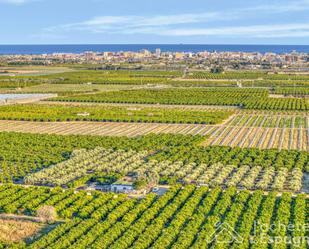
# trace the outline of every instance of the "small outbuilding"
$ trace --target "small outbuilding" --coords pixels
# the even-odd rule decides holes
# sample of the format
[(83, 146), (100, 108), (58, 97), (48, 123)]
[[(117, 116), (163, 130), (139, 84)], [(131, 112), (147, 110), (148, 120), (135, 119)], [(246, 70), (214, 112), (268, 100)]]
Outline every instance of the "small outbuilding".
[(135, 191), (133, 184), (133, 182), (126, 181), (122, 180), (120, 180), (110, 185), (110, 190), (116, 193), (131, 193)]

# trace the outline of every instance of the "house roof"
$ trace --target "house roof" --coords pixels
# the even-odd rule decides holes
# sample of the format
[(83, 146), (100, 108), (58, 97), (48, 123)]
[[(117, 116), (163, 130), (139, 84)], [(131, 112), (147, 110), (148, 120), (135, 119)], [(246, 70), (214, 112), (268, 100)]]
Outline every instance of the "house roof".
[(120, 180), (119, 180), (115, 182), (110, 185), (120, 185), (133, 186), (133, 183), (128, 181)]

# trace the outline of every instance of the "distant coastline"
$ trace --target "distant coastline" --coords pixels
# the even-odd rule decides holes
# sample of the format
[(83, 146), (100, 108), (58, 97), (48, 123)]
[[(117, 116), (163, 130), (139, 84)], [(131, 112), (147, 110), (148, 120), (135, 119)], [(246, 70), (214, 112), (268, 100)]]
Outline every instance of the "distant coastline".
[(295, 51), (302, 53), (309, 53), (309, 45), (216, 45), (178, 44), (100, 44), (88, 44), (70, 45), (66, 44), (62, 45), (0, 45), (0, 55), (15, 54), (41, 54), (64, 53), (82, 53), (86, 51), (103, 52), (133, 51), (134, 52), (144, 49), (155, 51), (156, 48), (160, 48), (162, 52), (191, 52), (193, 53), (205, 51), (214, 52), (214, 51), (223, 52), (254, 52), (265, 53), (270, 52), (279, 54), (288, 53)]

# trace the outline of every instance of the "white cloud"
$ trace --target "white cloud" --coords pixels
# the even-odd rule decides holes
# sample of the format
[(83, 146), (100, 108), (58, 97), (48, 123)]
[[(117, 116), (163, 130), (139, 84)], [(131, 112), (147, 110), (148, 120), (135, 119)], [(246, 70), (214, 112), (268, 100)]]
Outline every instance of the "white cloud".
[(295, 1), (291, 0), (287, 3), (275, 3), (266, 5), (262, 5), (258, 6), (252, 8), (252, 10), (261, 11), (265, 11), (273, 13), (295, 12), (300, 11), (304, 11), (309, 10), (309, 0), (301, 0)]
[[(261, 37), (265, 38), (276, 37), (309, 37), (309, 23), (303, 23), (295, 24), (291, 24), (269, 25), (261, 25), (239, 26), (227, 26), (214, 28), (188, 29), (171, 29), (153, 30), (148, 32), (169, 36), (231, 36), (235, 37), (239, 36), (248, 37)], [(136, 31), (132, 31), (132, 34), (141, 32), (138, 30), (134, 30)], [(148, 31), (142, 30), (145, 34)]]
[[(269, 25), (227, 26), (226, 22), (238, 19), (245, 22), (247, 18), (253, 16), (262, 18), (266, 15), (274, 15), (280, 13), (289, 13), (309, 10), (309, 0), (298, 0), (283, 3), (279, 1), (274, 1), (270, 4), (266, 5), (257, 5), (253, 7), (246, 7), (238, 9), (232, 9), (223, 11), (194, 13), (184, 13), (176, 15), (165, 15), (143, 16), (139, 15), (117, 16), (97, 16), (84, 21), (45, 28), (44, 32), (59, 33), (79, 31), (97, 33), (120, 34), (148, 34), (164, 36), (201, 36), (258, 37), (308, 37), (309, 27), (308, 23), (276, 24), (270, 23)], [(217, 24), (221, 22), (221, 25)]]
[[(224, 11), (195, 13), (189, 13), (174, 15), (139, 16), (98, 16), (82, 22), (61, 25), (47, 28), (46, 31), (57, 30), (84, 30), (96, 32), (102, 32), (112, 31), (117, 32), (126, 32), (126, 30), (134, 29), (144, 27), (152, 27), (169, 26), (187, 24), (204, 24), (213, 21), (244, 19), (253, 15), (263, 15), (273, 13), (292, 12), (309, 10), (309, 0), (300, 0), (298, 1), (291, 1), (285, 4), (276, 2), (268, 5), (259, 5), (248, 8), (226, 10)], [(24, 0), (11, 0), (14, 1), (26, 1)]]
[[(96, 33), (133, 34), (148, 34), (164, 36), (227, 36), (266, 37), (308, 37), (309, 27), (309, 23), (270, 24), (264, 25), (232, 26), (228, 26), (206, 27), (205, 21), (220, 18), (215, 14), (204, 13), (202, 14), (188, 14), (180, 15), (180, 19), (175, 16), (159, 16), (151, 17), (129, 16), (112, 16), (96, 17), (85, 22), (69, 24), (48, 28), (44, 31), (50, 32), (62, 30), (65, 31), (86, 31)], [(183, 24), (190, 24), (199, 23), (202, 22), (202, 28), (191, 28), (193, 27), (183, 28)], [(221, 18), (228, 18), (225, 16)]]
[(74, 30), (82, 30), (91, 31), (96, 33), (101, 32), (124, 32), (127, 30), (148, 27), (172, 26), (177, 25), (186, 24), (203, 23), (216, 20), (234, 19), (238, 17), (234, 14), (226, 15), (221, 15), (221, 13), (211, 12), (207, 13), (201, 13), (173, 15), (162, 15), (146, 17), (142, 16), (99, 16), (82, 22), (76, 23), (66, 24), (47, 28), (46, 31), (56, 31), (63, 30), (67, 31)]

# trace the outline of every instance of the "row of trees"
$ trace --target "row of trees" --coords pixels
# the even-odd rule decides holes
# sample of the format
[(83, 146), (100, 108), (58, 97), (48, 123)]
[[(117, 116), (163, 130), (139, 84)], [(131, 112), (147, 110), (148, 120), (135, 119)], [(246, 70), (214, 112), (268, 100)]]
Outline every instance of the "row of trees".
[[(166, 177), (174, 179), (180, 182), (190, 183), (195, 182), (213, 187), (216, 186), (236, 186), (248, 189), (279, 190), (279, 191), (288, 190), (296, 192), (301, 191), (303, 173), (301, 168), (296, 167), (290, 170), (286, 167), (281, 167), (277, 168), (272, 166), (263, 167), (259, 165), (248, 166), (239, 164), (234, 166), (230, 164), (226, 165), (220, 162), (199, 163), (182, 161), (167, 161), (148, 160), (149, 152), (145, 151), (137, 152), (132, 150), (128, 151), (98, 148), (87, 151), (86, 150), (74, 151), (70, 160), (68, 160), (25, 177), (26, 184), (36, 184), (52, 186), (60, 186), (64, 185), (76, 187), (86, 183), (92, 179), (95, 180), (101, 175), (125, 175), (129, 174), (135, 176), (135, 188), (141, 188), (147, 185), (155, 185), (159, 182), (165, 182), (159, 178), (166, 179), (165, 183), (171, 183)], [(95, 172), (91, 175), (87, 172)]]
[(5, 120), (37, 121), (41, 122), (46, 121), (50, 122), (61, 121), (86, 121), (109, 122), (128, 122), (151, 123), (185, 123), (208, 124), (216, 124), (220, 123), (231, 115), (234, 111), (224, 110), (216, 110), (212, 109), (204, 110), (185, 110), (177, 108), (152, 108), (148, 107), (142, 108), (114, 107), (102, 107), (71, 106), (49, 105), (9, 105), (0, 107), (0, 119)]
[[(209, 191), (207, 187), (196, 188), (193, 184), (183, 188), (179, 185), (174, 185), (163, 196), (159, 197), (152, 193), (146, 196), (143, 200), (129, 199), (122, 195), (116, 196), (109, 193), (93, 193), (88, 202), (84, 200), (86, 196), (84, 192), (77, 193), (55, 189), (51, 191), (44, 201), (39, 204), (36, 214), (46, 218), (53, 216), (50, 204), (57, 200), (71, 200), (63, 205), (63, 210), (75, 208), (76, 212), (68, 220), (30, 244), (27, 248), (37, 249), (49, 247), (56, 248), (110, 248), (114, 249), (131, 247), (142, 248), (163, 248), (167, 246), (174, 249), (191, 247), (200, 248), (205, 245), (217, 248), (226, 248), (227, 244), (232, 248), (248, 248), (251, 243), (251, 248), (267, 248), (271, 245), (259, 239), (266, 235), (283, 238), (287, 236), (295, 237), (300, 236), (305, 236), (306, 232), (302, 226), (306, 221), (306, 196), (303, 194), (293, 197), (288, 192), (279, 197), (275, 191), (263, 196), (263, 191), (256, 191), (252, 193), (248, 191), (238, 191), (234, 188), (229, 188), (224, 191), (217, 187)], [(6, 195), (16, 196), (10, 200), (14, 203), (20, 199), (17, 193), (22, 192), (25, 199), (21, 199), (19, 211), (26, 207), (22, 200), (33, 198), (33, 194), (43, 193), (48, 194), (48, 189), (40, 187), (33, 187), (27, 188), (19, 186), (0, 185), (0, 208), (3, 212), (3, 201)], [(224, 225), (228, 224), (228, 228), (234, 230), (241, 239), (241, 241), (236, 240), (229, 231), (225, 229)], [(292, 243), (291, 248), (306, 248), (306, 241), (300, 241), (300, 245)], [(216, 240), (212, 240), (213, 232), (218, 229), (222, 229)], [(288, 225), (294, 225), (296, 229), (292, 231), (287, 230)], [(282, 241), (277, 246), (284, 248), (288, 245)], [(56, 203), (55, 208), (62, 218)], [(82, 210), (86, 211), (87, 215), (82, 215)], [(64, 198), (66, 192), (71, 194)]]

